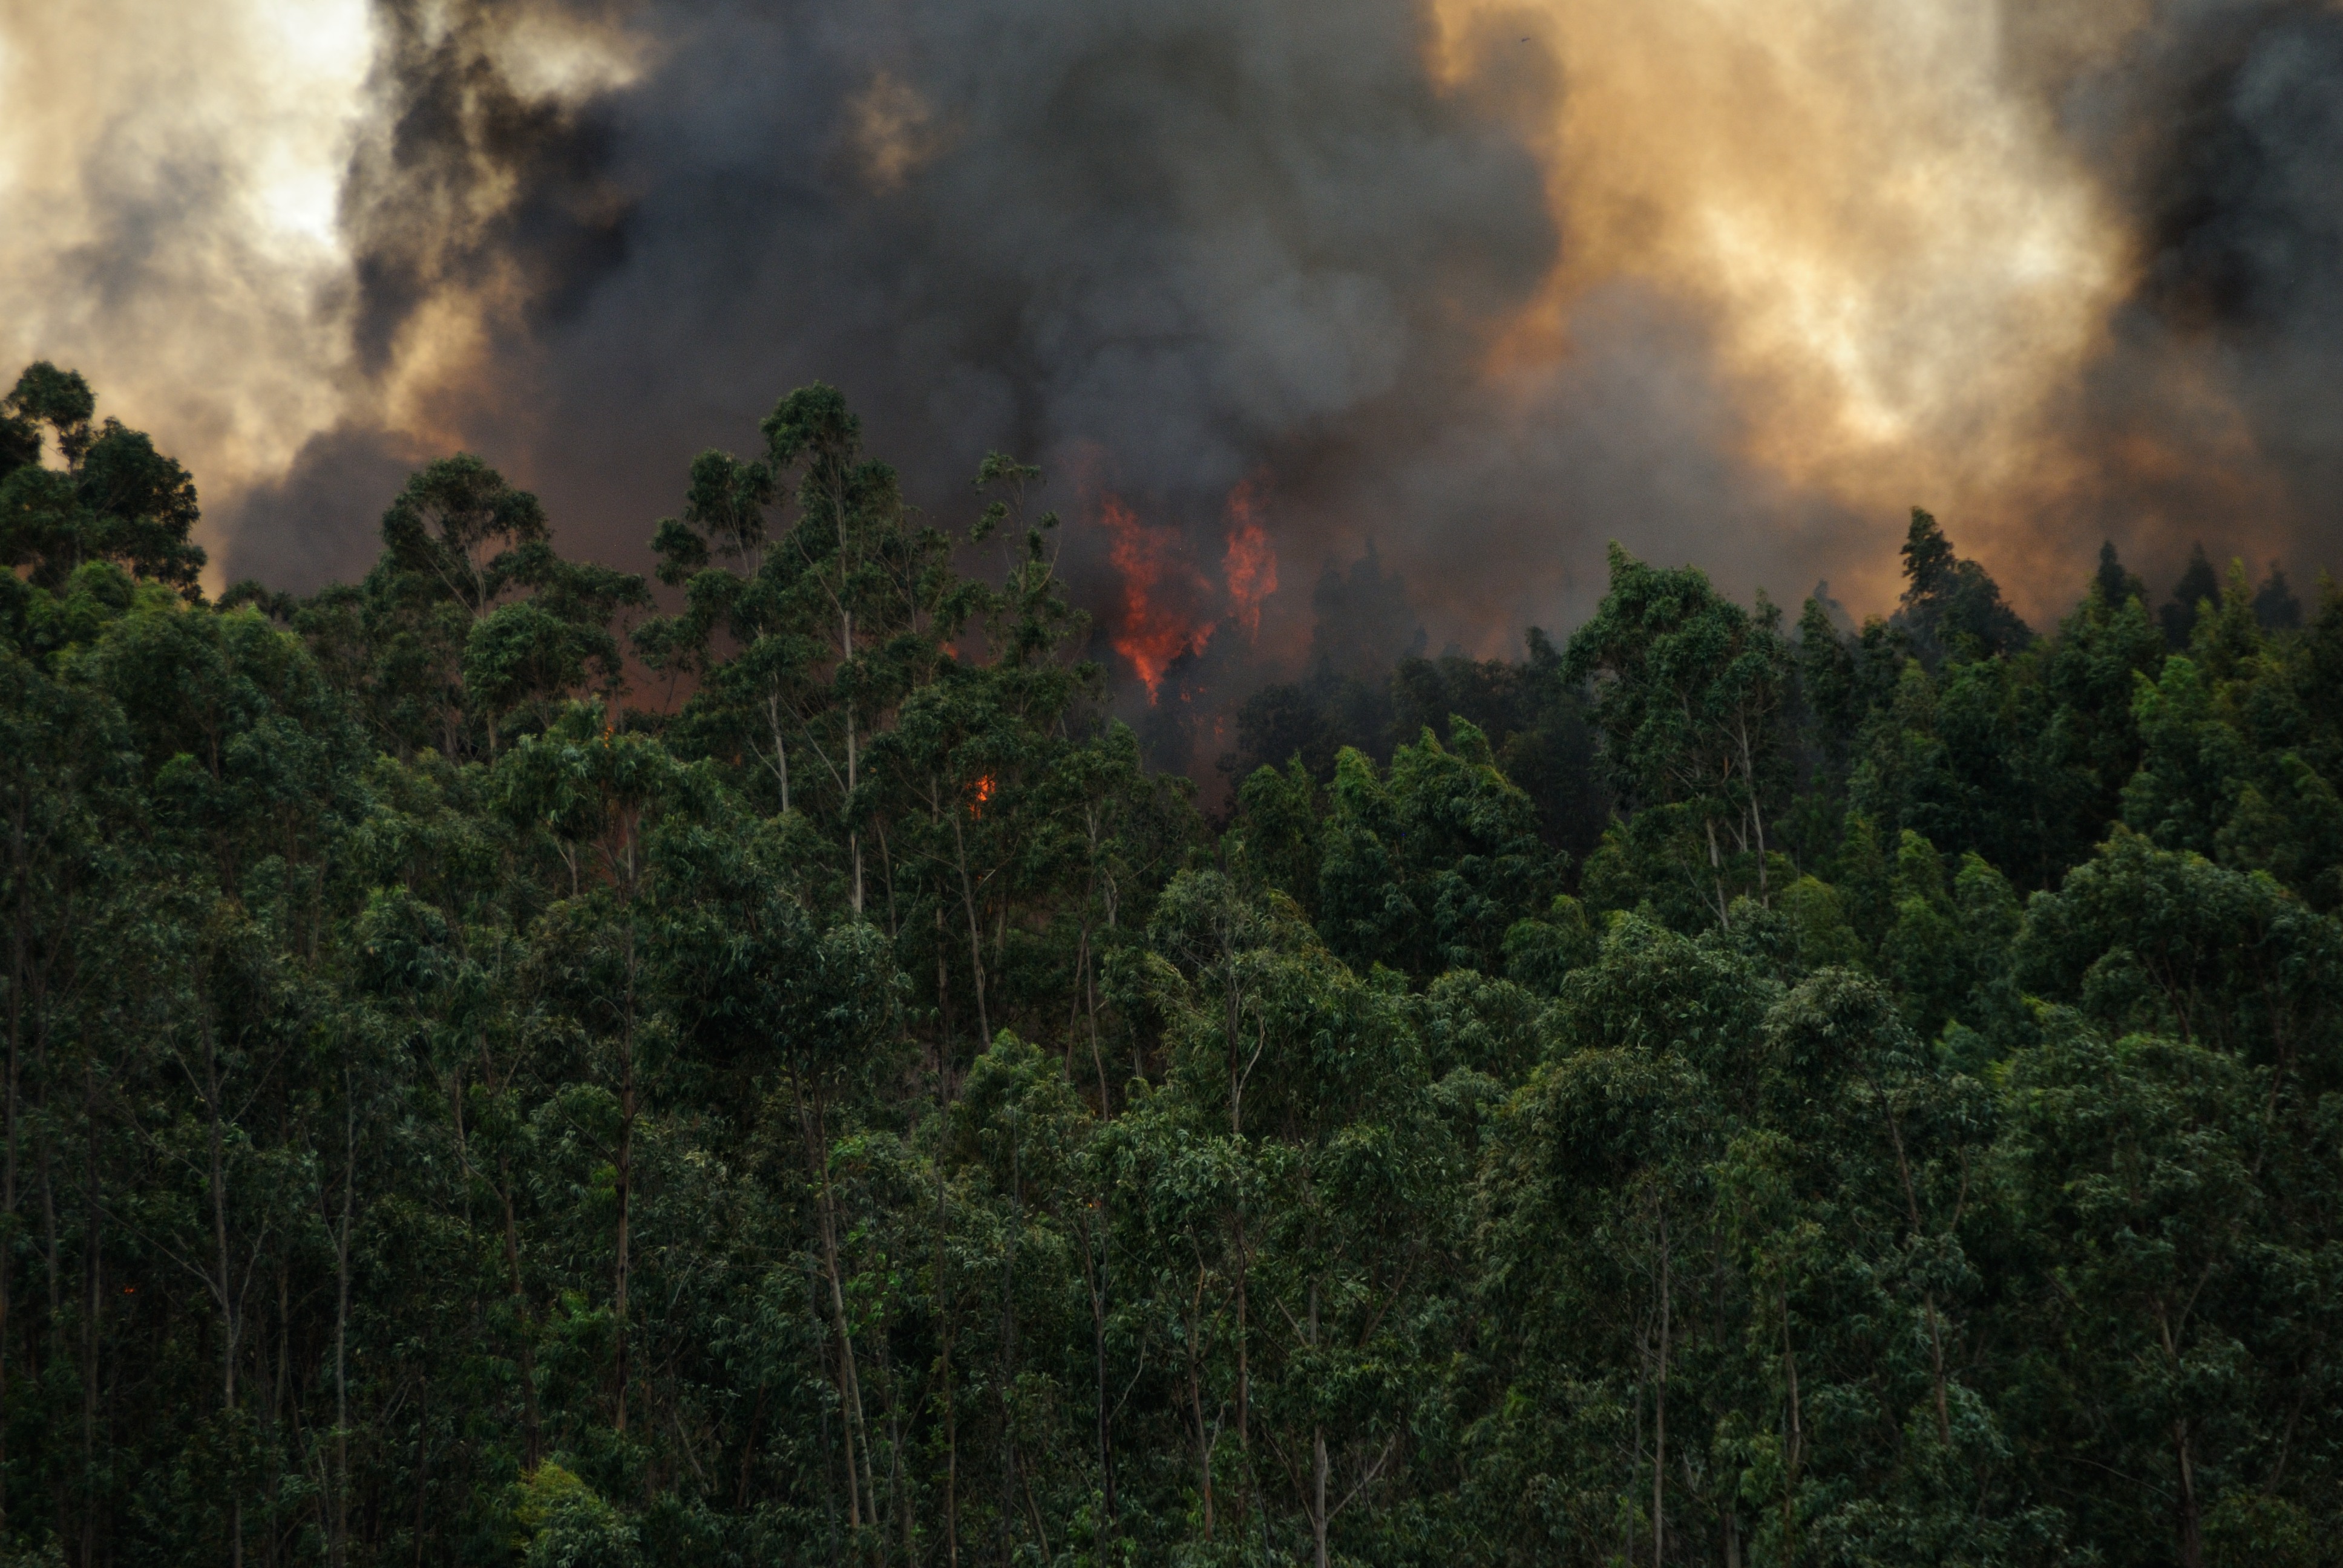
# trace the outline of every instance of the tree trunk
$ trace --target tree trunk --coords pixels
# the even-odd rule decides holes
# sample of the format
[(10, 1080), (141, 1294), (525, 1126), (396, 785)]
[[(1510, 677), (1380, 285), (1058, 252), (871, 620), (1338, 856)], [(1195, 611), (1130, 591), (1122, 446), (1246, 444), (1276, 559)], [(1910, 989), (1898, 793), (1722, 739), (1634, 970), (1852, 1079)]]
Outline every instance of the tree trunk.
[(1655, 1398), (1653, 1511), (1653, 1568), (1662, 1568), (1664, 1547), (1665, 1408), (1668, 1380), (1672, 1302), (1670, 1265), (1671, 1261), (1664, 1208), (1658, 1219), (1661, 1247), (1661, 1311)]
[[(1313, 1536), (1315, 1568), (1328, 1568), (1328, 1545), (1329, 1520), (1327, 1496), (1329, 1460), (1322, 1424), (1312, 1423), (1312, 1483), (1310, 1515)], [(1320, 1322), (1318, 1282), (1313, 1278), (1311, 1283), (1308, 1301), (1308, 1322), (1309, 1342), (1313, 1350), (1318, 1346)]]
[[(850, 813), (852, 794), (857, 786), (859, 760), (859, 737), (850, 691), (842, 706), (845, 724), (848, 809)], [(863, 865), (859, 832), (850, 827), (849, 835), (851, 861), (850, 906), (858, 921), (864, 913)], [(841, 612), (843, 653), (849, 666), (855, 657), (853, 617), (850, 609)]]
[(534, 1321), (522, 1274), (508, 1158), (500, 1154), (498, 1195), (504, 1219), (504, 1238), (509, 1289), (519, 1326), (518, 1357), (524, 1402), (524, 1446), (526, 1468), (533, 1473), (541, 1460), (541, 1419), (535, 1383), (533, 1354)]
[(780, 800), (780, 813), (786, 817), (790, 809), (789, 781), (785, 741), (779, 717), (779, 699), (777, 692), (768, 697), (768, 718), (775, 755), (775, 769), (779, 782)]
[[(888, 1501), (901, 1533), (907, 1563), (914, 1563), (912, 1524), (907, 1488), (903, 1484), (902, 1406), (893, 1372), (890, 1349), (891, 1294), (882, 1287), (879, 1303), (880, 1314), (872, 1343), (890, 1440)], [(865, 1211), (870, 1226), (866, 1234), (866, 1264), (874, 1278), (883, 1281), (887, 1275), (874, 1240), (880, 1233), (877, 1208), (865, 1189)], [(874, 1489), (872, 1509), (874, 1526), (881, 1523), (881, 1513)], [(885, 1557), (883, 1536), (873, 1533), (882, 1563)]]
[(85, 1568), (95, 1553), (97, 1519), (95, 1507), (96, 1457), (99, 1372), (99, 1332), (103, 1309), (103, 1222), (97, 1142), (98, 1131), (95, 1066), (87, 1048), (83, 1052), (85, 1141), (84, 1301), (82, 1332), (82, 1442), (84, 1461), (82, 1557)]
[(615, 1174), (616, 1217), (614, 1298), (616, 1341), (617, 1401), (614, 1431), (621, 1436), (626, 1433), (630, 1377), (628, 1356), (631, 1168), (632, 1137), (637, 1111), (637, 1085), (633, 1030), (636, 959), (635, 930), (630, 914), (627, 934), (627, 991), (623, 1023), (620, 1101), (621, 1117)]
[(1236, 1510), (1241, 1523), (1248, 1502), (1252, 1473), (1249, 1441), (1249, 1362), (1247, 1350), (1248, 1324), (1248, 1300), (1245, 1277), (1248, 1271), (1248, 1254), (1242, 1207), (1240, 1199), (1236, 1228), (1236, 1344), (1238, 1365), (1237, 1412), (1241, 1456), (1246, 1485), (1240, 1494)]
[(991, 1043), (986, 997), (985, 969), (981, 955), (980, 921), (974, 897), (963, 832), (959, 815), (957, 799), (950, 804), (957, 867), (961, 886), (963, 905), (968, 925), (975, 999), (979, 1012), (981, 1047), (988, 1050)]
[[(238, 1293), (234, 1283), (226, 1208), (226, 1163), (222, 1127), (224, 1091), (219, 1078), (216, 1037), (208, 1019), (202, 1025), (207, 1127), (207, 1168), (217, 1274), (217, 1292), (223, 1316), (222, 1355), (222, 1411), (226, 1432), (233, 1442), (236, 1402), (236, 1369), (242, 1326), (236, 1303)], [(231, 1563), (239, 1568), (243, 1562), (243, 1528), (241, 1484), (231, 1482)]]
[(1704, 821), (1715, 890), (1715, 906), (1719, 917), (1720, 926), (1729, 926), (1729, 910), (1722, 879), (1722, 862), (1721, 850), (1717, 841), (1715, 819), (1711, 818)]
[(1095, 962), (1090, 945), (1090, 928), (1086, 918), (1083, 925), (1080, 980), (1088, 1022), (1091, 1054), (1100, 1093), (1100, 1115), (1102, 1121), (1113, 1117), (1111, 1090), (1104, 1070), (1098, 1019)]
[(1782, 1302), (1784, 1358), (1788, 1403), (1785, 1480), (1783, 1507), (1784, 1568), (1794, 1568), (1796, 1559), (1795, 1544), (1795, 1495), (1803, 1457), (1802, 1416), (1796, 1371), (1790, 1333), (1790, 1312), (1785, 1293)]
[(1754, 750), (1748, 721), (1745, 714), (1736, 726), (1738, 744), (1743, 755), (1743, 768), (1750, 790), (1750, 814), (1757, 852), (1760, 903), (1769, 903), (1765, 833), (1760, 799), (1760, 785), (1755, 764)]
[(421, 1568), (425, 1559), (427, 1537), (425, 1527), (427, 1505), (427, 1382), (425, 1398), (419, 1398), (417, 1405), (417, 1435), (416, 1457), (416, 1491), (413, 1531), (417, 1568)]
[(1213, 1539), (1214, 1513), (1212, 1459), (1216, 1437), (1205, 1416), (1200, 1368), (1205, 1271), (1200, 1261), (1191, 1331), (1186, 1337), (1186, 1356), (1190, 1401), (1195, 1424), (1200, 1476), (1203, 1534), (1208, 1543)]
[(1091, 1229), (1087, 1217), (1078, 1226), (1092, 1314), (1096, 1414), (1096, 1441), (1101, 1468), (1103, 1517), (1110, 1531), (1114, 1526), (1118, 1510), (1111, 1432), (1111, 1413), (1107, 1399), (1105, 1338), (1105, 1309), (1107, 1284), (1107, 1245), (1111, 1231), (1102, 1197), (1098, 1206), (1100, 1241), (1094, 1255), (1091, 1243)]
[[(944, 1318), (940, 1347), (942, 1412), (947, 1462), (944, 1480), (947, 1568), (958, 1568), (957, 1417), (952, 1358), (956, 1335), (956, 1314), (952, 1312), (946, 1289), (939, 1283), (939, 1310)], [(943, 1199), (941, 1165), (938, 1164), (938, 1198), (939, 1225), (937, 1252), (938, 1280), (942, 1282), (946, 1252), (942, 1242)]]
[(55, 1198), (54, 1131), (49, 1116), (53, 1057), (46, 1033), (36, 1019), (37, 1058), (36, 1079), (41, 1086), (35, 1108), (40, 1113), (36, 1163), (41, 1199), (45, 1267), (49, 1324), (55, 1325), (62, 1316), (62, 1282), (61, 1244)]
[[(868, 1439), (850, 1331), (845, 1309), (837, 1241), (835, 1201), (830, 1176), (826, 1131), (806, 1101), (801, 1086), (793, 1076), (792, 1086), (808, 1154), (817, 1182), (817, 1231), (830, 1301), (832, 1326), (839, 1345), (838, 1382), (846, 1448), (850, 1525), (859, 1531), (863, 1522), (861, 1503), (869, 1488)], [(857, 1448), (862, 1449), (862, 1473), (857, 1476)], [(875, 1509), (875, 1495), (869, 1498)]]
[[(280, 1254), (277, 1268), (277, 1351), (275, 1370), (266, 1374), (269, 1388), (263, 1403), (268, 1413), (265, 1429), (270, 1451), (266, 1462), (264, 1489), (266, 1532), (264, 1538), (265, 1562), (273, 1568), (279, 1559), (280, 1520), (283, 1513), (283, 1465), (277, 1456), (286, 1442), (286, 1429), (297, 1412), (290, 1409), (294, 1396), (291, 1382), (290, 1333), (291, 1324), (290, 1269)], [(267, 1357), (256, 1351), (256, 1364), (266, 1369)]]
[(1015, 1271), (1019, 1236), (1021, 1229), (1021, 1151), (1014, 1108), (1007, 1111), (1011, 1139), (1011, 1165), (1009, 1192), (1011, 1210), (1007, 1245), (1004, 1250), (1001, 1303), (1001, 1376), (995, 1384), (1004, 1451), (1001, 1507), (1004, 1563), (1007, 1559), (1007, 1520), (1013, 1508), (1012, 1488), (1021, 1471), (1012, 1412), (1007, 1399), (1017, 1377), (1017, 1324), (1014, 1298)]
[(346, 1163), (342, 1209), (337, 1239), (337, 1301), (334, 1351), (336, 1393), (336, 1460), (335, 1510), (329, 1552), (330, 1568), (346, 1568), (347, 1556), (348, 1485), (348, 1416), (347, 1346), (350, 1301), (350, 1246), (354, 1216), (356, 1105), (347, 1067), (343, 1074), (346, 1109)]
[[(944, 1483), (944, 1520), (946, 1538), (946, 1568), (958, 1568), (957, 1414), (955, 1400), (953, 1355), (956, 1345), (957, 1318), (949, 1280), (949, 1255), (946, 1246), (949, 1220), (944, 1164), (940, 1155), (934, 1160), (935, 1189), (933, 1279), (940, 1342), (940, 1369), (946, 1459)], [(940, 1024), (937, 1052), (938, 1126), (949, 1114), (952, 1101), (950, 1059), (953, 1032), (940, 888), (933, 907), (937, 962), (937, 982)]]
[(2187, 1421), (2184, 1418), (2174, 1422), (2172, 1430), (2179, 1483), (2177, 1528), (2178, 1560), (2181, 1568), (2203, 1568), (2200, 1509), (2195, 1483), (2192, 1444)]
[[(1252, 1473), (1249, 1432), (1249, 1251), (1242, 1191), (1241, 1184), (1235, 1198), (1234, 1227), (1235, 1254), (1234, 1278), (1236, 1315), (1237, 1408), (1241, 1458), (1246, 1483), (1238, 1499), (1237, 1514), (1241, 1523), (1248, 1502)], [(1241, 1155), (1243, 1148), (1242, 1095), (1245, 1073), (1239, 1069), (1241, 1000), (1232, 970), (1231, 977), (1225, 985), (1226, 1025), (1229, 1051), (1232, 1131)]]
[[(1881, 1105), (1883, 1116), (1897, 1161), (1899, 1178), (1906, 1203), (1912, 1244), (1916, 1247), (1923, 1239), (1923, 1223), (1906, 1148), (1900, 1134), (1900, 1124), (1884, 1091), (1873, 1081), (1869, 1086)], [(1924, 1310), (1929, 1330), (1934, 1394), (1941, 1442), (1949, 1452), (1951, 1441), (1942, 1335), (1939, 1316), (1934, 1302), (1932, 1289), (1923, 1289)]]
[[(11, 832), (11, 866), (15, 895), (12, 930), (5, 1091), (5, 1154), (0, 1154), (0, 1410), (6, 1409), (8, 1335), (12, 1301), (14, 1244), (17, 1206), (19, 1077), (25, 991), (29, 977), (29, 868), (26, 843), (29, 783), (20, 758)], [(7, 1516), (5, 1423), (0, 1422), (0, 1540), (6, 1537)]]

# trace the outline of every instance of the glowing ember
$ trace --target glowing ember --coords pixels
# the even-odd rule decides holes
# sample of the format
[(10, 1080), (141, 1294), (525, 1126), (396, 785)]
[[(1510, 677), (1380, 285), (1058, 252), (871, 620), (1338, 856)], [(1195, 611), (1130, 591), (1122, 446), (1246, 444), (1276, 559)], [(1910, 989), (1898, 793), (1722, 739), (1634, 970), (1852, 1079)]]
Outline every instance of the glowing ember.
[(980, 777), (971, 788), (970, 813), (972, 817), (980, 817), (983, 805), (989, 801), (994, 792), (994, 783), (990, 775)]
[(1261, 501), (1254, 480), (1246, 480), (1233, 488), (1227, 498), (1229, 527), (1223, 568), (1234, 619), (1244, 627), (1249, 638), (1258, 638), (1262, 602), (1278, 588), (1278, 567), (1275, 552), (1267, 534), (1255, 518)]
[(1111, 639), (1112, 647), (1129, 661), (1147, 689), (1150, 706), (1155, 705), (1165, 669), (1182, 655), (1203, 650), (1214, 628), (1210, 623), (1200, 623), (1162, 599), (1167, 581), (1193, 581), (1196, 574), (1175, 558), (1181, 540), (1175, 529), (1149, 529), (1120, 498), (1110, 493), (1103, 498), (1099, 518), (1114, 536), (1110, 556), (1122, 580), (1121, 625)]

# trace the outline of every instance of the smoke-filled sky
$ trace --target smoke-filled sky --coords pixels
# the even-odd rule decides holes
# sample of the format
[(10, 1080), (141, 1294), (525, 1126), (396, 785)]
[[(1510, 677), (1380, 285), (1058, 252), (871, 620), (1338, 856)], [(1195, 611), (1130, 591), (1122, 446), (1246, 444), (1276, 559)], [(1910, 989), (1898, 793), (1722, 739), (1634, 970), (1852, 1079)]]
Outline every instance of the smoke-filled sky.
[[(1041, 460), (1069, 522), (1068, 567), (1111, 627), (1142, 560), (1159, 598), (1287, 658), (1311, 635), (1310, 584), (1373, 543), (1438, 645), (1508, 652), (1526, 623), (1567, 627), (1599, 593), (1604, 540), (1794, 603), (1821, 577), (1858, 613), (1889, 604), (1906, 507), (1926, 504), (2039, 624), (2076, 597), (2102, 537), (2164, 588), (2192, 542), (2306, 571), (2334, 560), (2343, 527), (2343, 10), (2302, 0), (0, 0), (0, 357), (66, 362), (196, 471), (218, 574), (305, 588), (369, 561), (381, 508), (416, 459), (467, 447), (544, 496), (568, 549), (635, 564), (701, 447), (752, 447), (755, 421), (788, 387), (820, 377), (843, 387), (921, 505), (948, 522), (973, 511), (965, 479), (989, 447)], [(1275, 551), (1267, 596), (1256, 535), (1233, 607), (1228, 579), (1251, 526)]]

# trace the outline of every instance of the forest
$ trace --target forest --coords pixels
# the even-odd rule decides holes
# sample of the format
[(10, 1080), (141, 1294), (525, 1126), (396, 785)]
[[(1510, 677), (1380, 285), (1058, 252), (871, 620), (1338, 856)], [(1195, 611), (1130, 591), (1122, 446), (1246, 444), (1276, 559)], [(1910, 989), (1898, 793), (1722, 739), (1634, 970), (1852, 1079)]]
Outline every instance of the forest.
[(989, 457), (958, 512), (915, 510), (839, 393), (817, 383), (779, 400), (756, 452), (694, 460), (647, 578), (559, 554), (545, 508), (473, 456), (427, 463), (387, 503), (367, 575), (303, 597), (247, 582), (206, 597), (193, 478), (69, 372), (39, 363), (0, 401), (0, 769), (8, 936), (0, 1192), (0, 1563), (1038, 1568), (1081, 1565), (2315, 1564), (2343, 1552), (2343, 590), (2197, 558), (2167, 596), (2105, 551), (2063, 620), (2037, 633), (1926, 512), (1911, 516), (1896, 613), (1854, 627), (1821, 595), (1792, 612), (1613, 548), (1600, 608), (1509, 660), (1407, 654), (1378, 670), (1321, 657), (1239, 709), (1221, 789), (1162, 772), (1115, 709), (1032, 467)]

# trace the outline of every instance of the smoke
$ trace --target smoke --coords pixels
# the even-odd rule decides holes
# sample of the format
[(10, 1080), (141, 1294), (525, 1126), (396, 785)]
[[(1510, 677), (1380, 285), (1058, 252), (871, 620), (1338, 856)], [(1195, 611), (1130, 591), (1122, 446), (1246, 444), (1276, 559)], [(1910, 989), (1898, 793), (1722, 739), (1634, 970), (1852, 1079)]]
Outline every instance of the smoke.
[(364, 0), (268, 5), (174, 6), (133, 0), (80, 0), (63, 5), (9, 0), (0, 6), (0, 349), (10, 356), (5, 375), (37, 355), (69, 363), (89, 374), (113, 411), (154, 429), (196, 467), (206, 499), (230, 494), (282, 470), (306, 437), (337, 416), (332, 321), (347, 267), (336, 210), (357, 125), (369, 45)]
[(2110, 318), (2108, 348), (2077, 387), (2071, 411), (2077, 449), (2091, 455), (2097, 515), (2129, 524), (2167, 570), (2176, 571), (2191, 539), (2325, 567), (2338, 539), (2343, 356), (2343, 15), (2326, 6), (2301, 4), (2167, 5), (2157, 7), (2118, 54), (2086, 64), (2058, 86), (2065, 126), (2125, 216), (2131, 266), (2129, 290)]
[[(198, 24), (155, 0), (0, 12), (0, 184), (19, 220), (0, 236), (0, 348), (69, 360), (197, 470), (222, 569), (299, 588), (362, 566), (398, 471), (427, 453), (468, 446), (546, 498), (566, 548), (633, 561), (700, 447), (746, 447), (777, 393), (817, 376), (842, 386), (920, 504), (944, 521), (973, 512), (965, 480), (989, 447), (1043, 463), (1080, 594), (1161, 681), (1176, 651), (1222, 681), (1302, 657), (1315, 630), (1305, 586), (1376, 549), (1435, 644), (1508, 652), (1526, 623), (1567, 626), (1599, 595), (1604, 540), (1787, 598), (1825, 575), (1858, 614), (1890, 601), (1905, 508), (1927, 504), (2037, 621), (2073, 600), (2105, 536), (2155, 582), (2169, 581), (2191, 542), (2314, 567), (2332, 555), (2343, 432), (2343, 19), (2330, 5), (2225, 0), (1957, 0), (1892, 8), (1852, 0), (925, 0), (749, 5), (714, 0), (224, 0)], [(1169, 610), (1134, 590), (1117, 548), (1187, 596)]]

